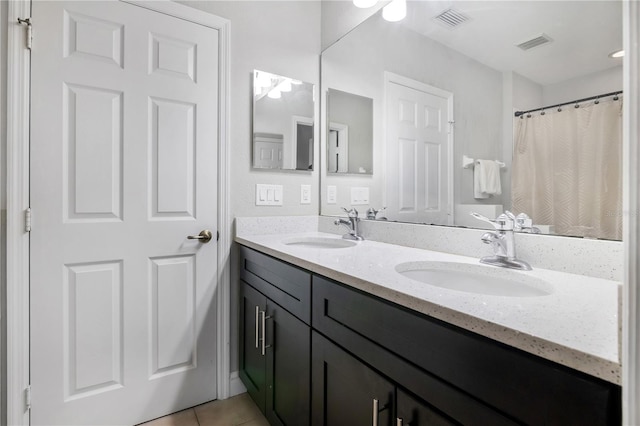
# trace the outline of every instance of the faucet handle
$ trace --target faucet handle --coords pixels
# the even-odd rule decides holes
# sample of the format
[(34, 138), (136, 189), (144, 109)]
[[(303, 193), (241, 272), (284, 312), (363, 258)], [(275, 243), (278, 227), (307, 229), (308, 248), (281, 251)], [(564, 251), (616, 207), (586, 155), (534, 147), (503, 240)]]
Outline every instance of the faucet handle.
[(505, 210), (503, 214), (507, 216), (508, 218), (514, 222), (516, 222), (516, 216), (511, 212), (507, 210)]
[(470, 215), (479, 220), (490, 223), (493, 225), (495, 225), (495, 221), (492, 220), (486, 217), (475, 212), (470, 212)]
[(343, 207), (342, 206), (342, 210), (346, 213), (347, 213), (348, 217), (353, 218), (358, 218), (358, 211), (354, 208), (349, 209), (349, 210)]
[[(496, 230), (507, 230), (505, 231), (513, 230), (513, 224), (514, 222), (509, 215), (505, 214), (504, 213), (500, 215), (494, 220), (488, 218), (475, 212), (471, 212), (470, 214), (477, 219), (486, 222), (490, 223)], [(508, 213), (514, 216), (509, 211)]]

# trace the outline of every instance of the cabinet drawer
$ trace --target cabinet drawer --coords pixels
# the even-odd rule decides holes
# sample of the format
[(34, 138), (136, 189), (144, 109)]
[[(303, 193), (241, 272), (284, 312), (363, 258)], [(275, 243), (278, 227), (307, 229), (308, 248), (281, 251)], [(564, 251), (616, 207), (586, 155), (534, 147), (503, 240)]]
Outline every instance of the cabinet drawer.
[(240, 274), (242, 279), (301, 320), (307, 324), (310, 324), (311, 273), (248, 248), (241, 246), (240, 251), (241, 269)]
[[(443, 322), (412, 311), (321, 277), (313, 276), (313, 327), (317, 329), (358, 356), (367, 345), (353, 343), (360, 339), (371, 347), (380, 345), (437, 379), (434, 383), (446, 383), (499, 410), (517, 421), (532, 424), (590, 425), (620, 424), (620, 387), (585, 375)], [(408, 388), (415, 394), (431, 401), (415, 389)]]

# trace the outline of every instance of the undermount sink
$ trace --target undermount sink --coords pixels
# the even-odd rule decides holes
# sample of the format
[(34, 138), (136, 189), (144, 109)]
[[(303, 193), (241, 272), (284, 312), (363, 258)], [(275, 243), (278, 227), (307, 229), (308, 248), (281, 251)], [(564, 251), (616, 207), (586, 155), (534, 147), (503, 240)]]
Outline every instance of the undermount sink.
[(303, 237), (299, 238), (294, 238), (283, 241), (284, 244), (290, 246), (294, 246), (306, 248), (323, 249), (335, 249), (352, 247), (356, 245), (356, 242), (337, 238), (319, 237)]
[(536, 297), (550, 295), (553, 291), (552, 285), (541, 279), (529, 276), (524, 273), (494, 267), (463, 263), (426, 261), (424, 262), (409, 262), (400, 264), (395, 267), (397, 272), (406, 277), (429, 285), (463, 292), (497, 296), (524, 297)]

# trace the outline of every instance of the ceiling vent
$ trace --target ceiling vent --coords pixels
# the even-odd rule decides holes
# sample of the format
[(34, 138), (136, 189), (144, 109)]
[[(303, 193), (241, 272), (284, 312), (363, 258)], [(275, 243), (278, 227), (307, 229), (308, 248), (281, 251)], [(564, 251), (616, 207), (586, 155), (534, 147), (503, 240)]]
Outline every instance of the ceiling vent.
[(455, 28), (462, 24), (470, 19), (470, 18), (461, 12), (451, 8), (449, 8), (441, 13), (435, 17), (433, 19), (443, 24), (447, 27), (451, 29)]
[(531, 49), (553, 41), (550, 37), (545, 34), (542, 34), (538, 36), (517, 45), (522, 50), (526, 51)]

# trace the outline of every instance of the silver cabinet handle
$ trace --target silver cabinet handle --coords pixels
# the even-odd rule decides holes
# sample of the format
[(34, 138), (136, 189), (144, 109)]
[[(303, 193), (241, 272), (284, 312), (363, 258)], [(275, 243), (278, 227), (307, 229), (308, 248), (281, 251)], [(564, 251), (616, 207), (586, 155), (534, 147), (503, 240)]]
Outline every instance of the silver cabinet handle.
[(208, 230), (204, 230), (199, 233), (199, 234), (195, 236), (191, 235), (187, 236), (187, 239), (194, 240), (198, 240), (202, 243), (208, 243), (212, 238), (212, 232)]
[(372, 406), (373, 410), (372, 417), (373, 420), (372, 425), (374, 426), (378, 426), (379, 420), (379, 400), (374, 398)]
[(266, 353), (266, 348), (268, 348), (272, 346), (270, 345), (266, 345), (266, 319), (270, 319), (271, 317), (272, 316), (267, 316), (265, 311), (260, 311), (261, 317), (262, 330), (262, 334), (261, 343), (262, 343), (261, 350), (261, 354), (264, 356)]
[(258, 349), (259, 347), (259, 306), (256, 305), (255, 308), (255, 348)]
[(396, 426), (403, 426), (403, 419), (401, 418), (397, 418), (396, 422)]

